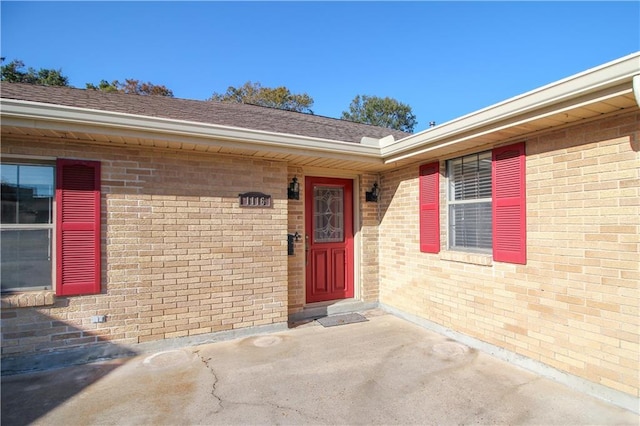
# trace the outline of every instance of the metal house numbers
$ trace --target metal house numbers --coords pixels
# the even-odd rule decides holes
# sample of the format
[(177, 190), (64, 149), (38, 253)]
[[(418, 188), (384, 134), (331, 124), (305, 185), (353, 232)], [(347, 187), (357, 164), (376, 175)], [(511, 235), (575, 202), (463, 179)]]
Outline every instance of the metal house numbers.
[(272, 207), (272, 200), (271, 195), (266, 194), (259, 192), (249, 192), (245, 193), (239, 194), (239, 206), (245, 208), (268, 208)]

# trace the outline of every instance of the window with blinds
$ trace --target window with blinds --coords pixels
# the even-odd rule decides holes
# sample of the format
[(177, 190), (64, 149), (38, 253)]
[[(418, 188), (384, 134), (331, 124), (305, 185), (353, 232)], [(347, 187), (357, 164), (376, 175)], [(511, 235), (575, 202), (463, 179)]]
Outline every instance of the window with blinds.
[(53, 241), (54, 223), (53, 219), (54, 205), (54, 179), (55, 169), (52, 164), (12, 160), (12, 162), (5, 162), (0, 165), (1, 185), (0, 248), (0, 288), (2, 292), (52, 289)]
[(489, 151), (481, 153), (469, 155), (447, 161), (448, 191), (448, 221), (449, 249), (456, 250), (474, 251), (491, 253), (492, 249), (492, 155)]

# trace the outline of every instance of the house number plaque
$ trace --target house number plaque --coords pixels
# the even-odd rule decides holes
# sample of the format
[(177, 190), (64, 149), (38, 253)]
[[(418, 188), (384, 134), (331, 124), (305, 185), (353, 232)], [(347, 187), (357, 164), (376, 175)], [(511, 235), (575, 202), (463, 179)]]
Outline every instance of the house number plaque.
[(249, 192), (245, 193), (239, 194), (239, 206), (247, 208), (267, 208), (272, 207), (272, 200), (271, 195), (266, 194), (258, 192)]

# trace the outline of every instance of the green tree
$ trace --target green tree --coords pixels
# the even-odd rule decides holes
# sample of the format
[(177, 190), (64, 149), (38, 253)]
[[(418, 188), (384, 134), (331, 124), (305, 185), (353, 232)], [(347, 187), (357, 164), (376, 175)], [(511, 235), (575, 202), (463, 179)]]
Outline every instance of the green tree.
[(25, 65), (21, 60), (14, 60), (9, 63), (1, 67), (1, 71), (0, 80), (10, 82), (54, 86), (69, 86), (68, 81), (68, 77), (64, 76), (61, 69), (55, 70), (42, 68), (38, 70), (30, 67), (24, 71)]
[(109, 82), (105, 80), (101, 80), (98, 84), (99, 85), (95, 85), (91, 83), (86, 83), (86, 89), (93, 90), (97, 90), (105, 92), (119, 92), (118, 85), (119, 84), (117, 80), (115, 80), (110, 83)]
[(341, 118), (360, 123), (364, 123), (389, 128), (406, 132), (413, 132), (414, 128), (417, 124), (416, 118), (412, 111), (411, 107), (392, 98), (362, 95), (357, 95), (350, 104), (349, 108), (349, 112), (343, 110)]
[(224, 94), (214, 92), (210, 100), (214, 101), (244, 103), (293, 111), (313, 114), (312, 108), (314, 101), (307, 93), (299, 94), (292, 94), (289, 89), (283, 86), (274, 88), (262, 87), (260, 83), (253, 83), (249, 81), (242, 86), (237, 88), (230, 85)]
[(97, 90), (105, 92), (120, 92), (130, 94), (161, 96), (172, 97), (174, 96), (172, 91), (163, 85), (158, 85), (148, 82), (141, 82), (135, 79), (125, 79), (124, 83), (119, 82), (118, 80), (114, 80), (111, 82), (102, 79), (97, 85), (90, 83), (86, 83), (86, 88), (92, 90)]

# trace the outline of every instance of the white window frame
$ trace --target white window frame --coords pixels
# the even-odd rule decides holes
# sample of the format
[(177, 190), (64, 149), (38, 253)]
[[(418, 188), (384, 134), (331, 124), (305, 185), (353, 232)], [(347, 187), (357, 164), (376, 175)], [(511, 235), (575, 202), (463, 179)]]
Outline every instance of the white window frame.
[(56, 158), (50, 157), (37, 157), (6, 155), (3, 154), (0, 164), (4, 165), (35, 166), (50, 166), (53, 170), (53, 191), (52, 202), (50, 207), (51, 223), (29, 224), (6, 224), (0, 223), (0, 232), (3, 230), (42, 230), (47, 229), (50, 233), (50, 241), (49, 254), (51, 261), (51, 286), (40, 286), (20, 287), (13, 289), (0, 289), (1, 294), (40, 291), (55, 291), (56, 287), (56, 272), (57, 268), (56, 255), (56, 198), (55, 194), (56, 188)]
[[(489, 150), (453, 158), (446, 161), (447, 190), (446, 197), (447, 236), (447, 249), (453, 251), (486, 254), (492, 254), (492, 238), (493, 238), (491, 226), (489, 226), (489, 243), (487, 247), (479, 247), (460, 245), (454, 244), (454, 236), (452, 211), (452, 207), (459, 205), (469, 205), (473, 204), (477, 205), (484, 204), (488, 204), (488, 212), (491, 222), (493, 221), (491, 208), (492, 204), (492, 188), (488, 196), (478, 198), (454, 200), (454, 183), (452, 175), (453, 171), (453, 163), (458, 161), (471, 160), (474, 156), (477, 162), (488, 159), (490, 165), (492, 162), (492, 151)], [(489, 178), (492, 179), (491, 172), (491, 168), (489, 168)], [(489, 183), (491, 186), (491, 179)]]

